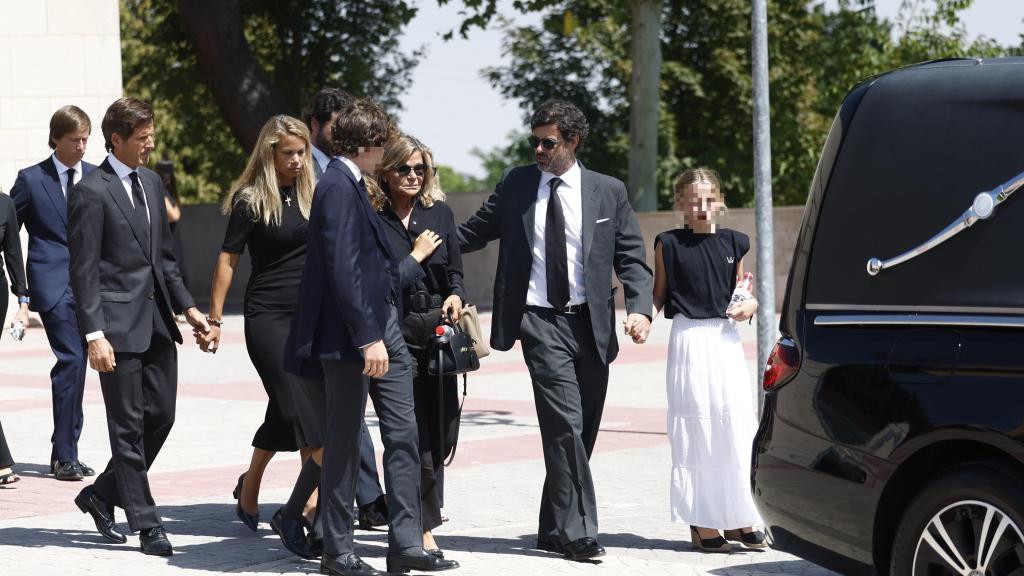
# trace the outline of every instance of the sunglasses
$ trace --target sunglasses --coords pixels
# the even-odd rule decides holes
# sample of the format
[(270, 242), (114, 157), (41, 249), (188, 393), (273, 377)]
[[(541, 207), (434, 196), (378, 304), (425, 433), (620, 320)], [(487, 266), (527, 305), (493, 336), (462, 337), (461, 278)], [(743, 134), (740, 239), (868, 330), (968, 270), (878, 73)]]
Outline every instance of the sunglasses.
[(550, 138), (545, 138), (541, 139), (532, 135), (527, 138), (527, 142), (528, 142), (531, 148), (536, 148), (538, 144), (541, 144), (545, 150), (551, 150), (555, 148), (556, 144), (564, 140), (557, 140)]
[(403, 177), (408, 176), (411, 172), (415, 172), (416, 175), (422, 177), (425, 175), (427, 170), (430, 170), (432, 175), (436, 173), (436, 168), (432, 166), (421, 163), (414, 165), (403, 164), (395, 167), (394, 170), (398, 175)]

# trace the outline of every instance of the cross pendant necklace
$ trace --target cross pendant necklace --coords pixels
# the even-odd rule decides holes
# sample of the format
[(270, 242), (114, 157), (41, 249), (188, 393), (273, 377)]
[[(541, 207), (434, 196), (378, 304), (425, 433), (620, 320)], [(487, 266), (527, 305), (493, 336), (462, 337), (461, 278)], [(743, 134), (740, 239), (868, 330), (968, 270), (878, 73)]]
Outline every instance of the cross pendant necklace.
[(292, 202), (291, 198), (287, 196), (286, 196), (285, 200), (286, 204), (290, 207)]

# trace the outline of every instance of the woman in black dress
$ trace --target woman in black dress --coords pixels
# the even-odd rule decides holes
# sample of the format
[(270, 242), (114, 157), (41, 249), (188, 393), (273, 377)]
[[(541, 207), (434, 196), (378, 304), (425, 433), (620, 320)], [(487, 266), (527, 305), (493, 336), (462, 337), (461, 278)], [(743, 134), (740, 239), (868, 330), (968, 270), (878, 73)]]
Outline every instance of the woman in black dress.
[[(300, 450), (303, 461), (311, 457), (320, 464), (325, 398), (322, 383), (308, 381), (284, 371), (284, 351), (293, 313), (297, 303), (305, 259), (308, 218), (315, 182), (308, 129), (297, 119), (282, 115), (271, 118), (262, 129), (256, 146), (243, 173), (234, 184), (223, 205), (229, 221), (212, 283), (210, 310), (211, 329), (204, 348), (215, 351), (219, 345), (223, 306), (239, 257), (248, 246), (252, 267), (244, 298), (245, 340), (250, 358), (258, 372), (268, 396), (265, 420), (256, 432), (252, 444), (254, 449), (248, 470), (240, 476), (234, 494), (238, 501), (236, 513), (243, 523), (255, 531), (259, 517), (258, 494), (263, 473), (276, 452)], [(309, 496), (308, 515), (316, 500)]]
[(419, 435), (421, 467), (421, 506), (424, 535), (423, 547), (429, 553), (444, 557), (430, 532), (442, 523), (444, 461), (456, 442), (458, 409), (456, 376), (445, 377), (442, 388), (443, 393), (438, 392), (437, 376), (428, 375), (429, 345), (435, 329), (445, 314), (457, 322), (463, 305), (463, 270), (454, 217), (436, 180), (431, 151), (418, 140), (406, 135), (386, 146), (376, 185), (368, 186), (396, 253), (409, 255), (400, 264), (400, 273), (404, 287), (402, 331), (408, 346), (418, 365), (414, 381), (414, 399)]
[[(0, 189), (0, 258), (6, 265), (11, 281), (10, 287), (13, 294), (19, 298), (19, 307), (12, 323), (20, 321), (27, 329), (28, 323), (28, 301), (20, 301), (28, 296), (26, 277), (19, 234), (19, 230), (14, 201)], [(0, 428), (0, 487), (12, 484), (20, 479), (12, 470), (14, 461), (6, 442), (1, 425)], [(5, 327), (1, 324), (6, 317), (8, 306), (8, 297), (2, 293), (8, 284), (0, 265), (0, 338)]]

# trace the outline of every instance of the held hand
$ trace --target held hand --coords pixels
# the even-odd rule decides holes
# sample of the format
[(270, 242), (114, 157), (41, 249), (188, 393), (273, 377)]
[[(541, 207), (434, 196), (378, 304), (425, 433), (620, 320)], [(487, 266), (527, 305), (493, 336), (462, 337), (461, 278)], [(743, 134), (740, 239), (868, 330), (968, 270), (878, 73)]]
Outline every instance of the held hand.
[(90, 366), (98, 372), (111, 372), (116, 366), (114, 351), (109, 342), (106, 338), (99, 338), (88, 343), (88, 354)]
[(738, 322), (745, 321), (752, 317), (756, 312), (758, 308), (758, 301), (754, 298), (750, 298), (734, 304), (727, 309), (726, 313), (728, 317)]
[(422, 262), (428, 258), (437, 248), (442, 242), (441, 238), (431, 230), (426, 230), (419, 235), (415, 241), (411, 254), (418, 262)]
[(197, 330), (205, 334), (209, 333), (210, 327), (202, 313), (194, 306), (185, 310), (185, 317), (188, 323), (192, 326), (194, 330)]
[(645, 314), (633, 313), (628, 315), (624, 323), (624, 332), (632, 338), (635, 344), (643, 344), (649, 335), (651, 325), (649, 320)]
[(450, 315), (453, 321), (457, 323), (461, 317), (462, 307), (462, 299), (457, 295), (453, 294), (446, 299), (442, 306), (443, 313)]
[(363, 374), (374, 378), (378, 378), (383, 376), (388, 372), (389, 364), (389, 359), (387, 350), (382, 340), (378, 341), (368, 346), (363, 349), (364, 363), (364, 367)]
[(29, 315), (28, 304), (21, 304), (19, 309), (16, 313), (13, 319), (12, 324), (21, 321), (27, 333), (29, 326)]
[(221, 328), (215, 325), (211, 325), (208, 333), (204, 334), (197, 328), (193, 329), (193, 334), (197, 344), (203, 352), (216, 353), (219, 348), (219, 343), (221, 336)]

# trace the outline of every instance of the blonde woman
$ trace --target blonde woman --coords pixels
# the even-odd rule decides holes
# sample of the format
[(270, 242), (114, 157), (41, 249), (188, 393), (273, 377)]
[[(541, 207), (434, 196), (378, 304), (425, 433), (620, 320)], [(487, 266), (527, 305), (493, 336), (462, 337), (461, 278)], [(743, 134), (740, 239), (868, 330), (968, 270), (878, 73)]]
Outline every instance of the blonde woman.
[(662, 309), (672, 321), (667, 364), (668, 432), (672, 453), (671, 492), (671, 520), (690, 524), (692, 547), (705, 552), (730, 552), (730, 539), (750, 548), (766, 547), (765, 535), (752, 527), (762, 523), (750, 493), (751, 446), (757, 423), (747, 365), (735, 322), (748, 320), (757, 310), (757, 300), (749, 299), (729, 307), (737, 277), (743, 276), (743, 258), (749, 249), (749, 238), (743, 233), (716, 225), (716, 221), (725, 206), (717, 173), (705, 167), (684, 171), (675, 182), (675, 205), (684, 215), (684, 228), (662, 232), (655, 241), (656, 257), (654, 292), (655, 317)]
[(462, 311), (464, 293), (462, 261), (453, 214), (438, 183), (432, 153), (421, 141), (404, 134), (386, 146), (376, 181), (369, 186), (373, 203), (378, 210), (395, 254), (407, 255), (400, 263), (400, 275), (403, 286), (403, 316), (401, 326), (404, 339), (417, 364), (414, 370), (414, 405), (418, 428), (421, 469), (421, 506), (424, 550), (443, 559), (443, 553), (433, 538), (432, 530), (442, 524), (444, 460), (458, 439), (458, 403), (456, 379), (454, 375), (445, 377), (439, 394), (437, 377), (427, 373), (430, 342), (442, 318), (458, 319)]
[[(233, 495), (239, 500), (235, 511), (242, 522), (255, 532), (259, 517), (258, 496), (261, 480), (266, 467), (276, 452), (300, 450), (304, 459), (312, 456), (319, 465), (324, 423), (324, 400), (322, 383), (307, 381), (284, 371), (284, 351), (293, 313), (298, 301), (301, 278), (306, 256), (306, 233), (315, 180), (311, 159), (309, 131), (302, 121), (279, 114), (265, 123), (243, 173), (233, 185), (222, 206), (229, 222), (212, 282), (210, 313), (212, 328), (205, 347), (215, 352), (220, 344), (220, 326), (225, 298), (240, 256), (248, 247), (252, 268), (244, 299), (244, 333), (249, 356), (261, 378), (269, 399), (264, 421), (255, 434), (252, 444), (254, 449), (248, 470), (240, 476)], [(295, 553), (309, 557), (311, 552), (297, 543)], [(276, 514), (271, 526), (279, 532)]]

